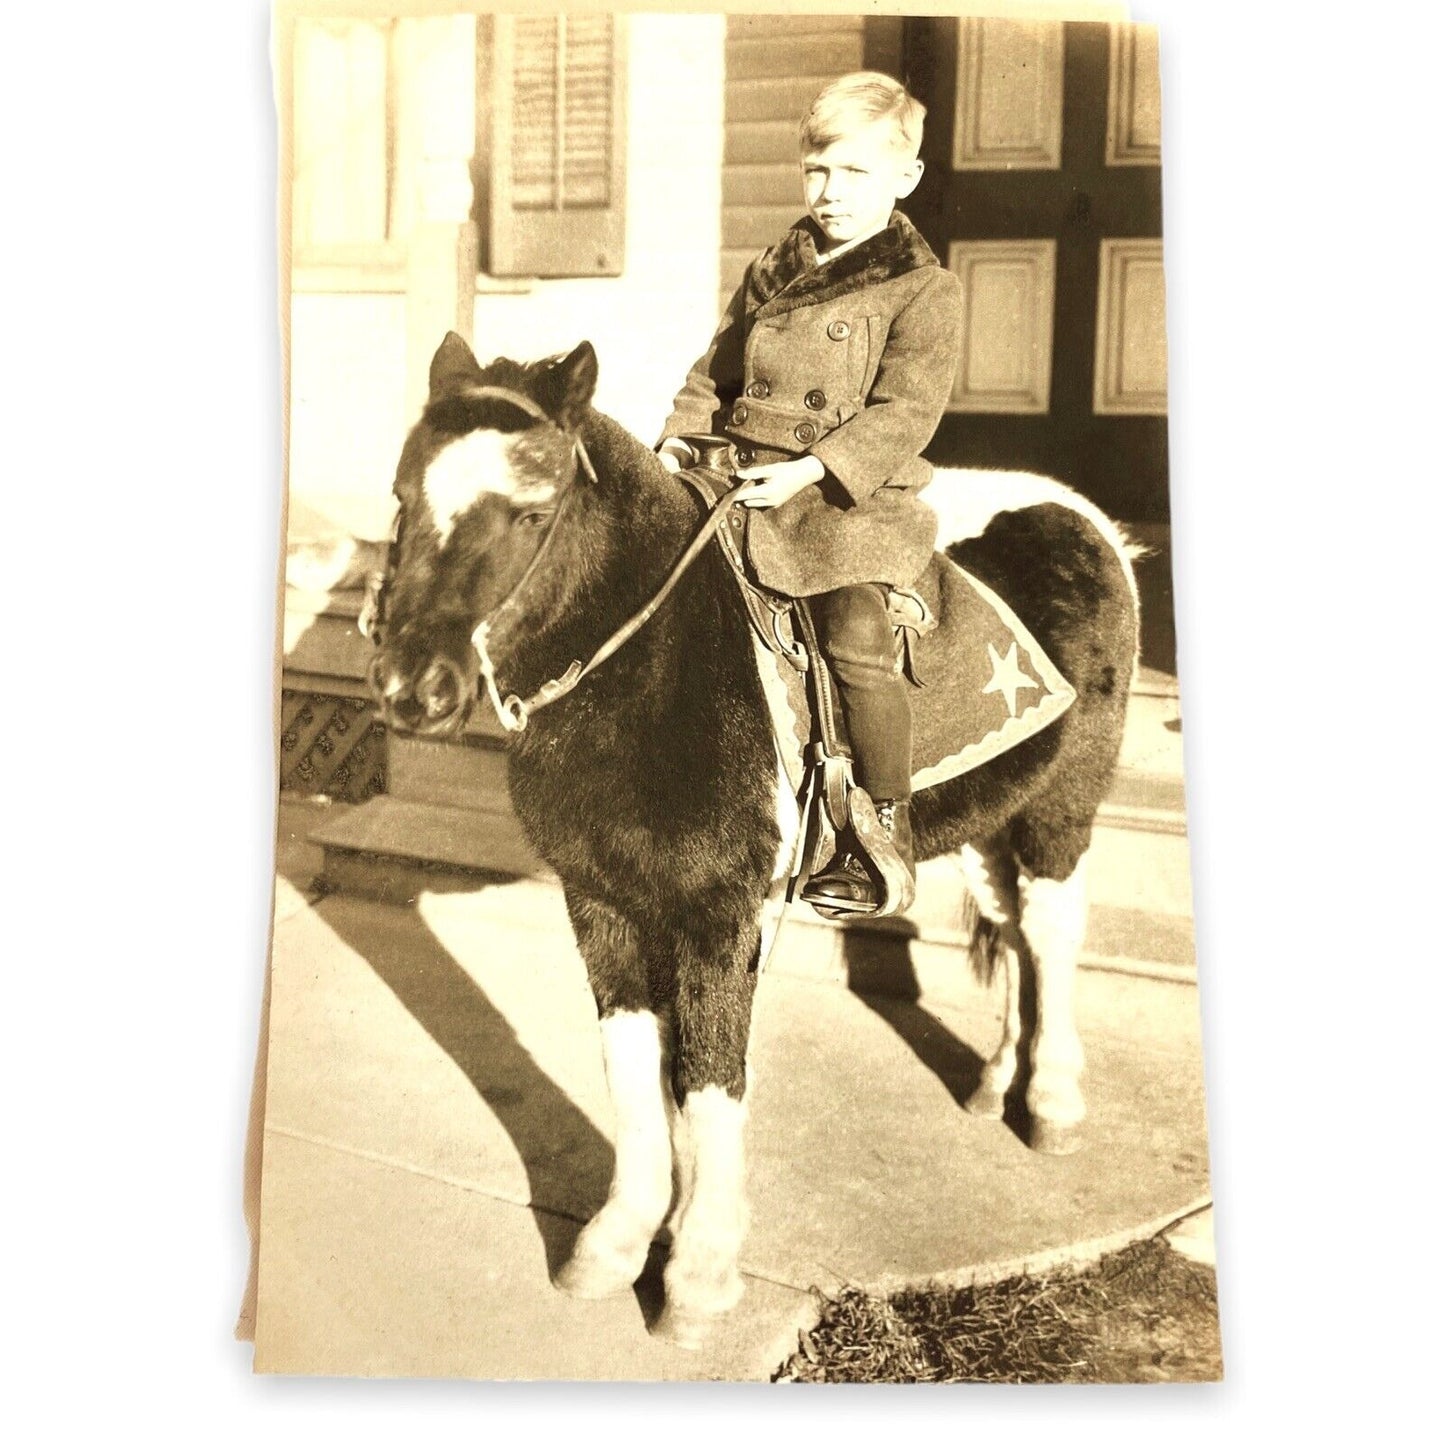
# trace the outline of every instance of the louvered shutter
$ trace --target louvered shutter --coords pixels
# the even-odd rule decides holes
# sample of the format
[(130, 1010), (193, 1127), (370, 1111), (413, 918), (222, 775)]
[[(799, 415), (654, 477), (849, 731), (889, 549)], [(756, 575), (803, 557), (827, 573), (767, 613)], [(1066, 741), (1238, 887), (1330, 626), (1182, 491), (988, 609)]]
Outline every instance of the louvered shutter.
[(624, 251), (624, 17), (606, 14), (496, 16), (494, 28), (488, 270), (496, 275), (577, 276), (622, 274)]

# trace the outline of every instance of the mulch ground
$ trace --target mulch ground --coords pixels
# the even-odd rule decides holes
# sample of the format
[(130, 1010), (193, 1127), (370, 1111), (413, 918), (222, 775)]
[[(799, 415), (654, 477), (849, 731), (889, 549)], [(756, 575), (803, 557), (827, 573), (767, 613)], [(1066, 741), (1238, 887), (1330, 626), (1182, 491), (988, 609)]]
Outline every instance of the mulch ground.
[(1017, 1277), (1000, 1283), (957, 1290), (911, 1290), (881, 1298), (850, 1289), (825, 1305), (819, 1325), (799, 1336), (799, 1350), (774, 1376), (775, 1381), (820, 1383), (941, 1382), (1160, 1382), (1215, 1381), (1223, 1378), (1214, 1269), (1185, 1259), (1161, 1239), (1152, 1239), (1108, 1257), (1083, 1272)]

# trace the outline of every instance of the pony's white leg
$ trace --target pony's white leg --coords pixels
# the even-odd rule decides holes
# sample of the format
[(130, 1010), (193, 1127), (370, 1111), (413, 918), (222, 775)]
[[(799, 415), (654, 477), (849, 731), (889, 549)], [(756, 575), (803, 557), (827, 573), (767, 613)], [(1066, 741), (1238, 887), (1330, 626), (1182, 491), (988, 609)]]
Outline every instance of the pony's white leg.
[(557, 1277), (558, 1287), (583, 1298), (598, 1298), (628, 1288), (643, 1273), (649, 1248), (665, 1216), (673, 1193), (665, 1065), (667, 1052), (661, 1035), (668, 1022), (647, 1011), (616, 1011), (601, 1019), (603, 1059), (616, 1121), (614, 1172), (606, 1204), (580, 1233), (571, 1256)]
[(749, 1217), (745, 1198), (744, 1137), (746, 1104), (714, 1085), (687, 1094), (672, 1118), (677, 1195), (671, 1223), (672, 1247), (664, 1274), (665, 1304), (653, 1332), (685, 1348), (699, 1348), (713, 1322), (739, 1302), (745, 1287), (737, 1264)]
[(1077, 1128), (1086, 1113), (1080, 1082), (1085, 1060), (1075, 1021), (1074, 993), (1076, 972), (1087, 920), (1086, 856), (1080, 858), (1071, 875), (1063, 881), (1032, 876), (1025, 870), (1019, 875), (1020, 926), (1034, 965), (1037, 996), (1036, 1020), (1031, 1049), (1031, 1076), (1025, 1098), (1031, 1121), (1030, 1146), (1047, 1153), (1072, 1153), (1082, 1142)]
[(998, 932), (998, 960), (1004, 973), (1003, 1030), (996, 1052), (984, 1065), (978, 1085), (965, 1102), (966, 1110), (977, 1116), (997, 1119), (1003, 1116), (1005, 1097), (1017, 1074), (1019, 1044), (1021, 1040), (1018, 909), (1016, 872), (1011, 859), (998, 850), (982, 851), (968, 844), (959, 851), (958, 866), (982, 917), (994, 925)]

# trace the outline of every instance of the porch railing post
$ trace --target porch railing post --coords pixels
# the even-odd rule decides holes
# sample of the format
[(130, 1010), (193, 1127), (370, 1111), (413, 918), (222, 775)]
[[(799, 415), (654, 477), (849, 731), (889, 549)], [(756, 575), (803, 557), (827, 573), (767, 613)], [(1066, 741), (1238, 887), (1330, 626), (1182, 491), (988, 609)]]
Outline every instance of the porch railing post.
[(414, 419), (426, 401), (429, 363), (445, 332), (454, 330), (471, 342), (478, 257), (478, 232), (473, 217), (473, 157), (476, 141), (476, 17), (470, 14), (399, 21), (415, 31), (405, 49), (414, 70), (409, 88), (418, 105), (414, 224), (410, 228), (407, 267), (406, 336), (407, 416)]

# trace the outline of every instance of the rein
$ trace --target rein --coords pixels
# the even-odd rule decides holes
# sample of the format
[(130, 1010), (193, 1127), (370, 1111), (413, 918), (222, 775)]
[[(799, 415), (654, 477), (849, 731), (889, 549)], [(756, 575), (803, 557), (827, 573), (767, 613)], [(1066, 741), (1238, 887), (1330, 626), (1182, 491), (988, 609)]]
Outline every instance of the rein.
[[(747, 481), (718, 497), (702, 527), (650, 601), (607, 638), (585, 664), (575, 659), (559, 676), (549, 680), (524, 700), (513, 693), (501, 696), (488, 646), (489, 635), (502, 617), (519, 606), (519, 598), (550, 549), (575, 486), (576, 477), (558, 505), (541, 544), (505, 598), (476, 627), (471, 637), (488, 697), (504, 730), (514, 733), (522, 732), (532, 714), (571, 692), (590, 673), (610, 658), (652, 618), (721, 526), (735, 497), (755, 484)], [(386, 567), (378, 583), (368, 589), (359, 622), (361, 632), (378, 642), (386, 614), (385, 601), (398, 562), (400, 545), (399, 532), (394, 532), (388, 551)], [(499, 400), (535, 419), (563, 430), (532, 397), (506, 387), (483, 385), (459, 393), (466, 398)], [(599, 478), (579, 434), (571, 438), (577, 469), (596, 486)]]
[(718, 497), (704, 523), (652, 598), (604, 641), (585, 664), (575, 659), (559, 676), (548, 681), (525, 700), (510, 692), (505, 698), (500, 695), (486, 643), (493, 622), (505, 607), (512, 604), (532, 572), (556, 529), (561, 507), (531, 564), (507, 598), (475, 631), (471, 641), (477, 652), (488, 694), (502, 726), (509, 732), (522, 732), (532, 714), (571, 692), (589, 674), (620, 650), (655, 614), (721, 526), (735, 497), (755, 484), (749, 480)]

